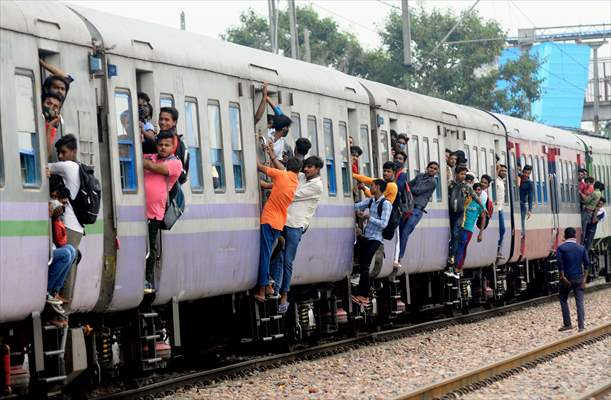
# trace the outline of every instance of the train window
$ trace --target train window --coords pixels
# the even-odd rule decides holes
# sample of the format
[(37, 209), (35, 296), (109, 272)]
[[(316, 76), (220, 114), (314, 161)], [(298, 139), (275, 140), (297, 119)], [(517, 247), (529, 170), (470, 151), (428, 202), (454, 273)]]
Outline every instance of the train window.
[(606, 179), (604, 183), (605, 183), (606, 189), (606, 195), (607, 203), (608, 205), (610, 200), (611, 202), (611, 167), (607, 166), (606, 167)]
[(120, 169), (121, 183), (122, 191), (128, 193), (137, 191), (137, 177), (135, 167), (134, 130), (132, 105), (132, 101), (130, 93), (127, 89), (117, 89), (114, 96), (115, 104), (115, 121), (117, 133), (118, 150)]
[(160, 93), (160, 108), (165, 107), (174, 107), (174, 99), (172, 95), (170, 94), (166, 94), (162, 93), (161, 95)]
[(565, 163), (565, 172), (567, 191), (567, 202), (573, 202), (574, 200), (573, 185), (573, 178), (572, 173), (571, 162), (567, 161)]
[(480, 156), (479, 163), (480, 161), (479, 168), (479, 176), (489, 173), (487, 171), (487, 158), (486, 149), (482, 148), (480, 150)]
[(327, 186), (329, 195), (334, 196), (337, 194), (337, 190), (335, 168), (335, 158), (333, 138), (333, 133), (332, 120), (325, 118), (323, 121), (323, 127), (325, 150), (325, 161), (327, 176)]
[[(511, 168), (513, 176), (517, 176), (517, 174), (516, 157), (514, 153), (510, 153), (510, 158)], [(514, 201), (519, 201), (519, 188), (516, 183), (515, 185), (512, 185), (514, 189), (514, 195), (513, 197)], [(507, 186), (509, 186), (509, 181), (508, 179)]]
[(569, 167), (571, 171), (571, 198), (573, 203), (577, 202), (578, 200), (577, 195), (578, 197), (578, 191), (576, 179), (577, 175), (577, 167), (575, 162), (570, 162)]
[(526, 164), (526, 159), (525, 155), (522, 154), (520, 157), (520, 165), (519, 163), (520, 168), (523, 168)]
[[(440, 164), (440, 148), (439, 143), (437, 139), (433, 139), (433, 152), (431, 156), (431, 161), (436, 161)], [(436, 198), (437, 202), (442, 202), (442, 187), (440, 177), (441, 170), (435, 176), (436, 184)], [(439, 168), (441, 169), (441, 164)]]
[(430, 150), (429, 141), (427, 137), (423, 137), (423, 156), (424, 160), (423, 167), (426, 167), (428, 164), (430, 160)]
[(471, 174), (475, 175), (476, 177), (479, 176), (478, 172), (479, 160), (478, 162), (479, 158), (478, 152), (476, 147), (475, 146), (473, 147), (472, 158), (471, 166), (470, 170)]
[(558, 174), (560, 183), (561, 201), (561, 202), (565, 202), (566, 201), (565, 194), (565, 186), (564, 173), (564, 169), (562, 160), (558, 160)]
[[(292, 113), (291, 116), (292, 123), (290, 129), (291, 134), (292, 132), (292, 136), (296, 141), (296, 139), (301, 137), (302, 136), (301, 131), (300, 113)], [(288, 144), (293, 145), (294, 141), (293, 142)]]
[(237, 193), (245, 190), (245, 173), (243, 153), (243, 149), (241, 125), (241, 117), (239, 105), (235, 103), (230, 103), (229, 108), (229, 115), (232, 143), (232, 160), (234, 179), (234, 187)]
[(225, 176), (223, 150), (223, 144), (221, 122), (220, 106), (218, 101), (208, 101), (208, 123), (210, 142), (210, 157), (213, 185), (215, 192), (223, 192), (225, 189)]
[(21, 176), (24, 187), (40, 187), (39, 153), (36, 114), (36, 106), (34, 94), (33, 77), (30, 71), (22, 73), (15, 74), (16, 98), (16, 127), (20, 160)]
[(547, 184), (547, 176), (545, 166), (545, 158), (543, 155), (542, 157), (538, 159), (539, 165), (539, 169), (541, 180), (543, 203), (547, 203), (548, 201)]
[(308, 116), (307, 125), (307, 137), (310, 141), (312, 146), (311, 150), (313, 154), (319, 154), (318, 140), (317, 135), (317, 122), (315, 116)]
[(408, 152), (410, 153), (407, 158), (411, 158), (413, 161), (412, 169), (414, 178), (420, 171), (420, 162), (419, 141), (418, 136), (414, 135), (412, 137), (412, 145), (408, 147)]
[(467, 168), (470, 169), (472, 168), (471, 164), (471, 160), (470, 149), (468, 145), (465, 145), (465, 151), (464, 149), (466, 159), (467, 161)]
[(489, 194), (491, 194), (493, 200), (496, 201), (497, 197), (496, 188), (496, 183), (495, 178), (496, 174), (495, 167), (495, 154), (493, 150), (490, 150), (488, 161), (487, 166), (488, 164), (488, 173), (489, 175), (492, 179), (490, 183)]
[(185, 98), (185, 105), (186, 137), (186, 143), (189, 154), (189, 178), (191, 190), (195, 192), (199, 192), (203, 191), (203, 183), (201, 165), (200, 132), (198, 106), (196, 99), (192, 98)]
[(527, 163), (533, 168), (531, 174), (531, 182), (532, 180), (534, 186), (533, 199), (533, 204), (537, 204), (539, 196), (538, 197), (537, 190), (537, 176), (538, 168), (532, 155), (530, 155), (529, 154)]
[(368, 176), (372, 176), (371, 167), (370, 149), (369, 142), (369, 129), (367, 125), (360, 125), (360, 131), (359, 144), (363, 152), (361, 159), (361, 163), (362, 167), (361, 171), (363, 175)]
[(350, 184), (350, 179), (351, 181), (349, 162), (350, 158), (347, 135), (347, 126), (345, 122), (341, 121), (339, 123), (339, 142), (340, 146), (341, 168), (342, 181), (343, 193), (345, 197), (350, 197), (351, 193)]
[(537, 194), (537, 200), (538, 204), (542, 204), (541, 178), (540, 174), (539, 163), (539, 157), (535, 156), (533, 167), (533, 181), (535, 185), (535, 189)]
[(389, 160), (389, 154), (388, 149), (389, 145), (388, 136), (388, 132), (385, 130), (381, 130), (380, 133), (380, 155), (383, 162), (385, 162)]

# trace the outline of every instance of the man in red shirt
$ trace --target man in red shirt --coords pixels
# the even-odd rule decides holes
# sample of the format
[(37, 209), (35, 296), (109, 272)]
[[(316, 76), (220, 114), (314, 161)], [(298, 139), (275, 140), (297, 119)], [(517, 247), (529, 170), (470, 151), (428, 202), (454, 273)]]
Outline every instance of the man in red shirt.
[(178, 179), (182, 170), (182, 164), (173, 154), (173, 132), (166, 130), (161, 130), (157, 136), (157, 154), (147, 154), (143, 160), (144, 174), (144, 182), (146, 198), (146, 212), (148, 221), (149, 241), (149, 256), (146, 262), (145, 292), (149, 293), (153, 291), (153, 287), (155, 275), (155, 269), (157, 258), (157, 237), (164, 218), (168, 196), (168, 193)]
[(359, 169), (358, 160), (360, 156), (361, 156), (363, 152), (361, 148), (358, 146), (351, 146), (350, 148), (352, 164), (352, 171), (355, 175), (359, 173)]

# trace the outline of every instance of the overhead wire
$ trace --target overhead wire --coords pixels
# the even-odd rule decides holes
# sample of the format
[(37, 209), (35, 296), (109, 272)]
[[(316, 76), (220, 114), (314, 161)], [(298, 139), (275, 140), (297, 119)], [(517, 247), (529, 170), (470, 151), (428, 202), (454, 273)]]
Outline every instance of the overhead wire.
[(350, 23), (356, 25), (373, 33), (378, 34), (380, 33), (362, 24), (348, 18), (342, 15), (324, 7), (319, 4), (315, 2), (312, 2), (311, 4), (322, 10), (323, 10), (340, 18), (341, 18)]

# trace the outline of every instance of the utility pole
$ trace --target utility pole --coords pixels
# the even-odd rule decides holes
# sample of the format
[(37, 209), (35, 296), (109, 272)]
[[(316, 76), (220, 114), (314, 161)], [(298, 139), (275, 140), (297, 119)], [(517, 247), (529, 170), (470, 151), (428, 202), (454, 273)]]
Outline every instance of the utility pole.
[(291, 40), (291, 57), (298, 60), (298, 47), (299, 49), (298, 41), (298, 37), (296, 25), (296, 17), (295, 4), (295, 0), (288, 0), (288, 10), (289, 24)]
[(411, 66), (412, 62), (411, 43), (411, 26), (409, 10), (408, 5), (408, 0), (402, 0), (402, 14), (403, 36), (403, 46), (404, 60), (403, 62), (405, 66)]
[(270, 37), (271, 41), (272, 53), (278, 54), (278, 40), (277, 17), (276, 0), (268, 0), (269, 21), (270, 29)]
[(181, 11), (180, 16), (180, 29), (184, 31), (185, 29), (186, 31), (186, 19), (185, 12), (183, 11)]
[(304, 52), (305, 50), (304, 60), (307, 62), (311, 62), (310, 38), (310, 31), (306, 28), (304, 28)]
[(593, 118), (594, 130), (596, 134), (600, 133), (599, 115), (600, 99), (599, 87), (600, 81), (599, 83), (598, 56), (598, 49), (604, 42), (599, 42), (590, 44), (593, 52), (593, 60), (592, 58), (593, 68)]

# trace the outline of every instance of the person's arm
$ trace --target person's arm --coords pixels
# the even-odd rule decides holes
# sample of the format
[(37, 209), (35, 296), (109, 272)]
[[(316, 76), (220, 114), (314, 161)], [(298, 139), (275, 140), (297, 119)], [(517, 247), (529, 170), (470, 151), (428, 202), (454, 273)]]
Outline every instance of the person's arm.
[(69, 162), (67, 161), (60, 161), (52, 163), (48, 163), (47, 168), (47, 177), (50, 177), (51, 174), (56, 175), (58, 175), (64, 178), (67, 174), (67, 170), (69, 166)]
[(57, 127), (60, 122), (61, 118), (60, 114), (46, 124), (47, 150), (47, 156), (50, 161), (51, 159), (51, 155), (53, 151), (53, 142), (57, 131)]
[(368, 222), (368, 224), (372, 224), (372, 226), (376, 226), (381, 228), (385, 228), (387, 225), (391, 214), (392, 208), (392, 207), (391, 203), (387, 200), (384, 201), (384, 202), (382, 214), (380, 218), (376, 218), (370, 215)]
[(585, 285), (587, 280), (589, 269), (590, 262), (589, 259), (588, 252), (584, 247), (583, 250), (582, 257), (583, 275), (581, 285), (582, 288), (585, 288)]
[(282, 164), (282, 161), (278, 159), (274, 151), (274, 147), (273, 143), (271, 143), (266, 146), (266, 151), (270, 158), (273, 167), (280, 170), (285, 170), (284, 164)]
[(570, 283), (565, 276), (564, 272), (564, 268), (562, 254), (562, 253), (559, 247), (556, 254), (557, 265), (560, 277), (560, 282), (566, 286), (570, 286)]
[(255, 123), (256, 125), (263, 115), (265, 111), (267, 94), (267, 82), (264, 82), (262, 93), (262, 99), (256, 111), (255, 116)]
[(273, 189), (273, 183), (260, 180), (260, 184), (261, 188), (266, 189)]
[(361, 183), (368, 184), (372, 184), (374, 180), (374, 178), (369, 177), (362, 175), (353, 173), (353, 178), (359, 182)]
[(483, 214), (487, 216), (488, 216), (488, 214), (486, 208), (482, 203), (479, 197), (475, 192), (470, 186), (467, 186), (468, 195), (470, 195), (483, 210)]
[(166, 163), (156, 163), (149, 159), (145, 158), (144, 160), (143, 158), (143, 168), (146, 170), (159, 174), (166, 176), (169, 176), (170, 172), (170, 171)]
[(52, 74), (58, 76), (62, 77), (70, 81), (74, 80), (73, 79), (72, 77), (60, 68), (56, 66), (41, 59), (39, 59), (39, 61), (40, 65)]
[(259, 162), (257, 162), (257, 169), (261, 172), (265, 174), (267, 174), (267, 173), (270, 168), (267, 166)]
[(385, 196), (388, 201), (392, 204), (395, 200), (398, 193), (398, 188), (395, 182), (388, 182)]
[(534, 184), (531, 180), (530, 182), (530, 187), (528, 195), (528, 210), (530, 214), (532, 212), (534, 193)]
[(355, 211), (362, 211), (369, 207), (368, 206), (370, 201), (369, 199), (366, 199), (354, 204), (354, 207)]
[(275, 116), (280, 116), (284, 115), (280, 107), (274, 103), (272, 99), (268, 96), (265, 97), (266, 101), (273, 110)]
[(293, 202), (297, 202), (319, 198), (322, 194), (321, 185), (311, 184), (307, 184), (299, 185), (294, 195)]

